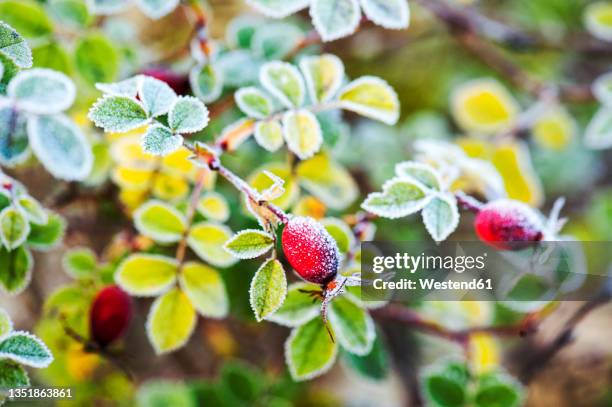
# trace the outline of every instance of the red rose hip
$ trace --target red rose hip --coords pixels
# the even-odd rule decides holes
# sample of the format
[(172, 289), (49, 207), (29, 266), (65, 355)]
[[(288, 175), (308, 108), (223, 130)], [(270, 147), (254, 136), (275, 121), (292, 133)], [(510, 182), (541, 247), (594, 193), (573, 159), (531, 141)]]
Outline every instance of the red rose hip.
[(544, 227), (543, 223), (536, 212), (528, 206), (518, 201), (506, 199), (500, 199), (485, 204), (478, 212), (474, 223), (476, 232), (480, 239), (486, 243), (498, 249), (505, 250), (519, 250), (528, 247), (532, 242), (536, 242), (542, 240)]
[(113, 285), (104, 288), (98, 292), (92, 304), (90, 311), (90, 331), (91, 339), (102, 348), (106, 347), (111, 343), (121, 337), (127, 329), (132, 315), (132, 306), (130, 296), (117, 286)]
[(282, 233), (282, 245), (285, 257), (298, 274), (306, 281), (322, 285), (327, 284), (335, 278), (340, 266), (340, 255), (335, 241), (323, 226), (310, 217), (292, 217), (287, 223)]

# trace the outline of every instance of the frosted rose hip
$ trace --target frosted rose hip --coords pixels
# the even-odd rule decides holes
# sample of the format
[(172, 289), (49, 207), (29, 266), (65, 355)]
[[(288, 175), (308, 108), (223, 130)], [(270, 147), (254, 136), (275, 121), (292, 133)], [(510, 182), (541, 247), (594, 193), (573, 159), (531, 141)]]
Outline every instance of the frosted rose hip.
[(90, 311), (90, 331), (91, 339), (103, 348), (107, 346), (114, 341), (123, 335), (127, 329), (132, 315), (132, 306), (130, 296), (117, 286), (113, 285), (104, 288), (98, 292), (92, 304)]
[(541, 240), (543, 236), (543, 225), (536, 212), (528, 206), (520, 202), (506, 199), (501, 199), (485, 204), (480, 210), (477, 215), (474, 223), (476, 232), (481, 240), (496, 248), (504, 250), (518, 250), (529, 246), (530, 242), (536, 242)]
[(323, 285), (328, 283), (336, 277), (340, 266), (340, 255), (335, 241), (323, 226), (310, 217), (293, 217), (287, 223), (282, 234), (282, 245), (285, 256), (297, 273), (305, 280), (314, 283)]

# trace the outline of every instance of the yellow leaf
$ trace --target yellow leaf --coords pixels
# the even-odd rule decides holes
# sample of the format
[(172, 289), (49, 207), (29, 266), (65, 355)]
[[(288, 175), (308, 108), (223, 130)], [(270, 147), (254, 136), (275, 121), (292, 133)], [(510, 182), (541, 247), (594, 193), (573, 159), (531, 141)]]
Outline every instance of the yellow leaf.
[(189, 184), (183, 177), (164, 174), (159, 174), (155, 177), (152, 191), (155, 196), (163, 200), (170, 201), (176, 201), (185, 197), (189, 192)]
[(84, 381), (90, 378), (100, 363), (100, 358), (96, 353), (84, 352), (81, 344), (74, 344), (67, 350), (66, 359), (66, 367), (70, 375), (77, 381)]
[(110, 151), (112, 159), (122, 166), (131, 168), (144, 169), (148, 169), (152, 170), (156, 165), (158, 158), (144, 152), (141, 146), (141, 135), (133, 135), (118, 139), (112, 143)]
[(492, 335), (484, 333), (470, 335), (469, 344), (469, 349), (470, 361), (475, 373), (479, 375), (492, 371), (499, 366), (501, 357), (498, 343)]
[(201, 197), (197, 205), (197, 209), (200, 214), (209, 219), (221, 222), (224, 222), (228, 220), (230, 215), (230, 211), (229, 206), (226, 200), (221, 194), (214, 192), (209, 192)]
[(549, 110), (542, 115), (534, 124), (532, 131), (535, 142), (545, 148), (552, 150), (563, 150), (572, 140), (576, 131), (576, 124), (574, 120), (565, 109), (561, 107)]
[(274, 204), (278, 206), (282, 209), (287, 209), (293, 204), (299, 193), (299, 188), (291, 174), (290, 170), (285, 164), (279, 163), (269, 163), (255, 170), (248, 178), (248, 183), (260, 192), (265, 190), (274, 184), (274, 181), (263, 172), (268, 171), (282, 179), (284, 183), (285, 192), (279, 197), (271, 201)]
[(121, 189), (119, 195), (119, 199), (121, 203), (125, 206), (129, 213), (131, 213), (137, 209), (147, 198), (147, 191), (139, 189)]
[(326, 213), (327, 209), (326, 205), (322, 202), (316, 198), (312, 196), (306, 196), (301, 198), (300, 198), (293, 209), (292, 213), (299, 216), (308, 216), (316, 219), (320, 219), (324, 217)]
[(117, 166), (113, 171), (111, 177), (114, 183), (120, 187), (135, 190), (142, 190), (147, 188), (150, 184), (153, 173), (151, 170), (145, 169), (139, 169), (121, 166)]
[(149, 339), (157, 354), (161, 354), (173, 351), (183, 346), (191, 336), (197, 320), (195, 309), (187, 296), (179, 288), (174, 288), (156, 299), (151, 308), (147, 320), (147, 332)]
[(182, 147), (177, 150), (163, 157), (161, 163), (162, 171), (169, 174), (177, 176), (183, 176), (193, 180), (197, 172), (197, 168), (192, 160), (188, 158), (192, 156), (192, 153), (184, 147)]
[(541, 184), (531, 164), (529, 151), (523, 143), (518, 141), (510, 141), (497, 146), (493, 153), (491, 161), (497, 169), (504, 181), (505, 187), (509, 198), (521, 201), (535, 207), (541, 205), (543, 198), (543, 193)]

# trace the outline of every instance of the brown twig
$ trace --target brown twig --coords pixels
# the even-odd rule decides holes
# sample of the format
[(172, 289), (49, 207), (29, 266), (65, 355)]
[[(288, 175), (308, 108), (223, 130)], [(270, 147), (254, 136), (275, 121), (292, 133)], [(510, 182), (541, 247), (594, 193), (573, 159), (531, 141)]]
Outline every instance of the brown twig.
[(192, 225), (196, 210), (204, 185), (206, 177), (207, 169), (202, 168), (198, 172), (196, 181), (191, 194), (186, 216), (186, 226), (182, 236), (178, 244), (175, 256), (176, 261), (179, 265), (179, 270), (181, 269), (185, 259), (188, 235)]

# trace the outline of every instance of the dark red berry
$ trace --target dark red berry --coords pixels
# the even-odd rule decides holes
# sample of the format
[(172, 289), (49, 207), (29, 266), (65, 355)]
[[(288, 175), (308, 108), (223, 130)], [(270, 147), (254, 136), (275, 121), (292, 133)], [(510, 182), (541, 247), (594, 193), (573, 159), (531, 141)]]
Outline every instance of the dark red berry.
[(91, 339), (101, 347), (104, 348), (122, 336), (128, 327), (132, 314), (132, 306), (130, 296), (117, 286), (113, 285), (104, 288), (98, 292), (92, 304), (90, 311), (90, 331)]
[(340, 257), (336, 242), (323, 226), (310, 217), (292, 217), (287, 223), (282, 234), (282, 245), (284, 253), (288, 261), (298, 274), (306, 281), (318, 284), (324, 285), (336, 278), (340, 265)]
[(542, 221), (534, 210), (525, 204), (517, 201), (506, 199), (500, 199), (486, 204), (481, 208), (476, 216), (475, 223), (475, 230), (480, 239), (486, 243), (498, 249), (505, 250), (519, 250), (529, 246), (532, 242), (536, 242), (542, 240), (544, 227)]
[(177, 94), (182, 95), (188, 93), (190, 88), (189, 84), (189, 80), (187, 75), (178, 74), (168, 68), (164, 67), (151, 67), (153, 68), (148, 68), (141, 71), (141, 74), (149, 76), (158, 79), (167, 83)]

